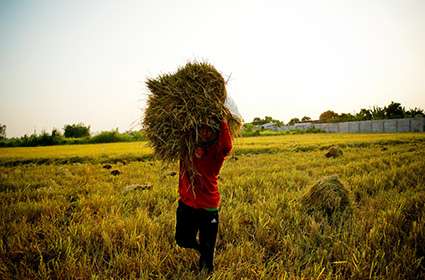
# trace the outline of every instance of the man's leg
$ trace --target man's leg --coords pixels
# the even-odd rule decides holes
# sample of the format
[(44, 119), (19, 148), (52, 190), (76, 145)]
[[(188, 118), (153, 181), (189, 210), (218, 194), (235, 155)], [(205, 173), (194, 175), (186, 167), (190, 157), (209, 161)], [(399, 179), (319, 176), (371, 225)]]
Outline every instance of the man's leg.
[(200, 254), (201, 252), (200, 261), (200, 268), (206, 268), (210, 272), (212, 272), (214, 267), (213, 263), (215, 246), (217, 236), (219, 219), (218, 216), (218, 211), (209, 211), (201, 209), (202, 212), (200, 220), (199, 236), (200, 246)]
[(179, 201), (178, 207), (176, 213), (176, 232), (175, 237), (177, 245), (186, 248), (190, 248), (194, 249), (199, 250), (199, 245), (196, 239), (198, 228), (198, 223), (195, 211), (196, 210), (190, 207)]

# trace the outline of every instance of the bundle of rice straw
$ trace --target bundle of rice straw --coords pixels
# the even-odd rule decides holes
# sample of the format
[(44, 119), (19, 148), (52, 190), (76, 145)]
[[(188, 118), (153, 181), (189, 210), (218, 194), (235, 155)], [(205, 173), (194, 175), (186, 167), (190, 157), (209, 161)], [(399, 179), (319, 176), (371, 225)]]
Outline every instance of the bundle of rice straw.
[(335, 214), (339, 215), (341, 214), (350, 208), (350, 202), (348, 192), (342, 183), (341, 183), (336, 175), (323, 178), (310, 188), (308, 192), (302, 197), (301, 202), (307, 213), (318, 213), (323, 214), (331, 218), (335, 216)]
[(236, 118), (225, 105), (227, 95), (224, 77), (209, 63), (190, 62), (180, 68), (173, 74), (163, 74), (154, 79), (148, 79), (146, 84), (150, 92), (147, 102), (143, 123), (146, 136), (153, 148), (156, 157), (167, 162), (171, 162), (182, 159), (190, 162), (198, 141), (199, 129), (204, 124), (209, 126), (213, 129), (218, 130), (222, 119), (228, 119), (232, 135), (236, 136), (241, 126), (241, 121)]
[(335, 158), (343, 155), (343, 151), (337, 146), (331, 146), (325, 155), (325, 157), (330, 158), (330, 157)]

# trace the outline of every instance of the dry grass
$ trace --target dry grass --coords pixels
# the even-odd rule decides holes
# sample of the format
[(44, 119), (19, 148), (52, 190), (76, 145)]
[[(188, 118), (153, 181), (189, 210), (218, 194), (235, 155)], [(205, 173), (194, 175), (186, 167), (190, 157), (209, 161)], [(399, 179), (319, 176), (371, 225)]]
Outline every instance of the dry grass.
[[(216, 270), (210, 279), (423, 279), (425, 275), (424, 255), (425, 245), (425, 134), (362, 135), (324, 134), (237, 139), (235, 150), (238, 160), (230, 159), (226, 162), (219, 179), (222, 196), (219, 234), (216, 253)], [(83, 164), (22, 164), (12, 167), (0, 166), (0, 279), (68, 279), (203, 279), (196, 270), (196, 255), (189, 250), (182, 250), (175, 245), (174, 234), (178, 177), (169, 175), (178, 168), (174, 164), (165, 169), (155, 160), (114, 163), (112, 167), (121, 171), (120, 176), (113, 176), (96, 159), (102, 154), (91, 152), (79, 145), (71, 156), (90, 155), (91, 160)], [(320, 179), (337, 173), (350, 195), (352, 214), (344, 223), (331, 224), (324, 220), (317, 219), (302, 208), (300, 202), (304, 194)], [(132, 159), (131, 151), (139, 152), (140, 142), (133, 147), (117, 144), (110, 146), (123, 159)], [(336, 144), (344, 148), (344, 156), (329, 160), (323, 156), (323, 151)], [(45, 147), (49, 157), (63, 156), (67, 147)], [(33, 158), (32, 149), (18, 149), (17, 159)], [(136, 184), (153, 187), (123, 192), (127, 186)], [(14, 150), (0, 149), (0, 154), (5, 151), (10, 155)]]

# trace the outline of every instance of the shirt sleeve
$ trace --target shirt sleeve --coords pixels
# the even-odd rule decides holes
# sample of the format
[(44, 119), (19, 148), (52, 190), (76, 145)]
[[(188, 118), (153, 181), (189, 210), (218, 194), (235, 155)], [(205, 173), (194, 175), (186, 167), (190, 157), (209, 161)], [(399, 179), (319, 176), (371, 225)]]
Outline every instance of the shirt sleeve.
[(232, 143), (232, 138), (230, 132), (230, 130), (228, 124), (226, 120), (223, 120), (220, 125), (220, 129), (218, 145), (219, 151), (223, 153), (223, 156), (227, 156), (230, 152), (231, 151), (233, 146)]

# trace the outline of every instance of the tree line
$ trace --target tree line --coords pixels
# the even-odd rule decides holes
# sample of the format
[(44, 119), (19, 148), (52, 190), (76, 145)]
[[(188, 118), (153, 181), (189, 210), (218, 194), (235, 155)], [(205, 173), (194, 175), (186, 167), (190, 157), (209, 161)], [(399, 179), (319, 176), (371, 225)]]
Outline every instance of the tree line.
[(424, 110), (416, 107), (415, 108), (406, 110), (400, 103), (392, 101), (389, 105), (383, 107), (375, 106), (370, 109), (366, 109), (362, 108), (358, 113), (352, 114), (348, 113), (344, 113), (338, 114), (333, 111), (329, 110), (322, 113), (319, 118), (319, 122), (337, 122), (354, 121), (375, 120), (388, 119), (407, 118), (411, 118), (419, 116), (425, 117)]
[[(320, 114), (319, 120), (312, 120), (309, 116), (305, 116), (300, 119), (296, 117), (291, 119), (286, 125), (293, 125), (297, 123), (308, 122), (342, 122), (353, 121), (376, 120), (384, 119), (407, 118), (411, 118), (419, 116), (425, 117), (425, 114), (423, 109), (415, 107), (415, 108), (406, 110), (400, 103), (392, 101), (389, 105), (383, 107), (375, 106), (369, 109), (362, 108), (359, 112), (353, 114), (349, 113), (341, 113), (339, 114), (331, 110), (327, 110)], [(274, 119), (270, 116), (267, 116), (263, 119), (256, 116), (251, 123), (244, 124), (248, 129), (254, 126), (260, 126), (266, 124), (273, 124), (279, 127), (285, 125), (283, 121)]]
[[(95, 135), (91, 135), (90, 126), (81, 123), (75, 124), (68, 124), (64, 126), (63, 133), (57, 129), (53, 129), (50, 133), (43, 131), (39, 134), (35, 133), (21, 137), (11, 138), (6, 138), (6, 125), (0, 123), (0, 147), (38, 146), (70, 144), (104, 143), (119, 142), (141, 141), (145, 139), (142, 131), (130, 131), (122, 133), (118, 132), (118, 128), (108, 131), (103, 131)], [(421, 116), (425, 117), (424, 109), (416, 108), (406, 110), (400, 103), (392, 101), (389, 105), (383, 107), (375, 106), (369, 109), (362, 108), (358, 113), (337, 113), (331, 110), (328, 110), (320, 114), (319, 120), (312, 120), (308, 115), (301, 118), (293, 118), (285, 125), (292, 125), (303, 122), (335, 122), (356, 121), (373, 120), (416, 117)], [(266, 116), (263, 118), (255, 117), (251, 123), (245, 123), (241, 136), (254, 136), (259, 134), (255, 127), (270, 123), (280, 127), (286, 124), (282, 121), (274, 119), (270, 116)], [(318, 132), (315, 129), (308, 132)]]
[(21, 137), (7, 138), (6, 135), (6, 125), (0, 124), (0, 147), (22, 147), (45, 146), (54, 145), (77, 144), (102, 143), (123, 142), (140, 141), (145, 140), (145, 138), (142, 131), (131, 131), (120, 133), (117, 128), (109, 131), (103, 131), (95, 135), (91, 135), (89, 126), (82, 123), (78, 123), (76, 124), (68, 124), (63, 127), (63, 133), (59, 130), (55, 128), (50, 133), (43, 131), (39, 134), (35, 133)]

